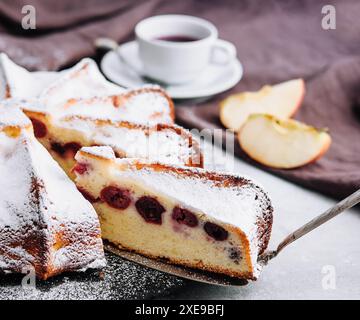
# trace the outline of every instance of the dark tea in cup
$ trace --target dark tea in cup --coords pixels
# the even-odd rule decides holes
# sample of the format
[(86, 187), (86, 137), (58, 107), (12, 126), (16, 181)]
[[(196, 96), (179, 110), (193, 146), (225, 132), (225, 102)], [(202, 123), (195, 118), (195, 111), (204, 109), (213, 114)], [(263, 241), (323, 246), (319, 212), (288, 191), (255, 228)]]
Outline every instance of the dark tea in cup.
[(164, 36), (156, 37), (155, 40), (165, 41), (170, 42), (191, 42), (195, 41), (200, 40), (200, 38), (192, 37), (193, 36), (181, 35), (167, 35), (169, 36)]

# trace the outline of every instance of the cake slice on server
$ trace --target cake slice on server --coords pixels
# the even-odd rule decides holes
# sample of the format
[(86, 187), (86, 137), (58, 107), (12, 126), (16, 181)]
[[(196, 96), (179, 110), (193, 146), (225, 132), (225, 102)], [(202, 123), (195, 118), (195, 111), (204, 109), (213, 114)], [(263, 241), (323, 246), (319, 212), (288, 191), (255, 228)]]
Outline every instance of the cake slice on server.
[(103, 238), (115, 245), (154, 258), (164, 258), (173, 263), (248, 279), (256, 279), (259, 273), (258, 256), (267, 248), (272, 226), (272, 205), (267, 195), (262, 188), (250, 180), (239, 176), (193, 168), (187, 168), (134, 159), (116, 159), (112, 149), (108, 147), (89, 147), (80, 149), (76, 156), (77, 163), (75, 167), (76, 183), (79, 189), (93, 204), (99, 216)]
[(14, 105), (0, 105), (0, 173), (2, 186), (0, 196), (0, 272), (11, 273), (17, 273), (34, 271), (38, 278), (45, 279), (66, 271), (83, 271), (87, 269), (96, 269), (105, 266), (105, 261), (98, 217), (92, 205), (82, 197), (76, 187), (45, 149), (34, 137), (30, 120), (18, 109)]
[(26, 104), (22, 104), (22, 108), (33, 123), (35, 135), (72, 179), (74, 176), (71, 170), (75, 163), (74, 156), (79, 149), (84, 146), (110, 146), (114, 151), (117, 157), (136, 157), (155, 160), (166, 163), (173, 163), (188, 166), (192, 166), (203, 167), (203, 156), (199, 144), (190, 132), (178, 126), (169, 124), (159, 124), (147, 125), (134, 123), (126, 121), (118, 121), (95, 119), (95, 117), (68, 115), (58, 118), (47, 112), (33, 111), (33, 108)]

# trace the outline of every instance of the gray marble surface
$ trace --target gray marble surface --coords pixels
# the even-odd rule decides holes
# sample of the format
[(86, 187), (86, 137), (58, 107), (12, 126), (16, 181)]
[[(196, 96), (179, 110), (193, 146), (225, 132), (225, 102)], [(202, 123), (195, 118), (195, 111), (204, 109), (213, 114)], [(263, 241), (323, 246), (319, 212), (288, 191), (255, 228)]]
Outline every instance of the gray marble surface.
[[(240, 288), (227, 288), (191, 283), (173, 293), (167, 298), (178, 299), (360, 299), (360, 211), (358, 207), (347, 211), (297, 241), (286, 248), (266, 267), (258, 280)], [(272, 236), (269, 248), (273, 248), (288, 234), (329, 207), (335, 204), (334, 200), (300, 187), (249, 165), (241, 160), (228, 157), (225, 162), (220, 150), (216, 148), (214, 152), (214, 159), (225, 163), (226, 170), (232, 171), (252, 177), (266, 189), (272, 199), (275, 211)]]

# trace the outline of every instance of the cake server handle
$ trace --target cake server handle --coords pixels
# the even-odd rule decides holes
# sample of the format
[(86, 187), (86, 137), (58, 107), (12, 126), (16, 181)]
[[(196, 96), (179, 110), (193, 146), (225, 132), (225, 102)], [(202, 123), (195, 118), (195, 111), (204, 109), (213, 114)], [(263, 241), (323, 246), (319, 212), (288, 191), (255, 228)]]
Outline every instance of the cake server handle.
[(272, 251), (267, 251), (262, 254), (259, 258), (259, 262), (266, 264), (270, 260), (277, 256), (284, 248), (296, 240), (300, 238), (341, 213), (354, 206), (360, 202), (360, 189), (355, 192), (346, 198), (342, 200), (324, 212), (290, 234), (279, 244), (276, 250)]

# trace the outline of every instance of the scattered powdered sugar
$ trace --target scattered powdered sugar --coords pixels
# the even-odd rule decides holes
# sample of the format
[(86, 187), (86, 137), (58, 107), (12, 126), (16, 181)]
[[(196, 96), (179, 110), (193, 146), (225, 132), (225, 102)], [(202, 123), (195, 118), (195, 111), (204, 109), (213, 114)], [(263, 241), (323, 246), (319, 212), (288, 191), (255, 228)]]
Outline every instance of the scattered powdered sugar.
[(49, 280), (36, 282), (36, 290), (32, 288), (25, 288), (21, 286), (22, 276), (8, 275), (0, 276), (0, 300), (16, 299), (37, 300), (64, 300), (97, 299), (101, 300), (132, 299), (146, 299), (156, 297), (163, 297), (177, 289), (186, 285), (187, 281), (129, 262), (111, 253), (106, 253), (107, 265), (104, 270), (104, 276), (102, 280), (97, 272), (89, 273), (75, 273), (58, 276)]

